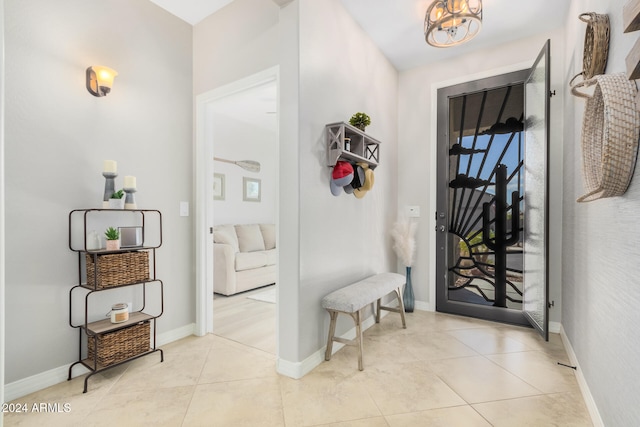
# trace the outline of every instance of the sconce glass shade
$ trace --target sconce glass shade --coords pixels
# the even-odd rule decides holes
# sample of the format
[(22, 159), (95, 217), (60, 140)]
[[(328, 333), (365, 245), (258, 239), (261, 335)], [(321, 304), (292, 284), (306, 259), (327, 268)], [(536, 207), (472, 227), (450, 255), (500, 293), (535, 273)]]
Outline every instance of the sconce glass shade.
[(117, 71), (105, 66), (90, 66), (86, 71), (86, 86), (88, 91), (93, 95), (97, 97), (106, 96), (111, 91), (114, 79), (118, 75)]
[(426, 13), (424, 27), (425, 40), (430, 45), (436, 47), (449, 47), (461, 44), (470, 40), (478, 34), (481, 28), (482, 20), (482, 0), (437, 0), (431, 4)]

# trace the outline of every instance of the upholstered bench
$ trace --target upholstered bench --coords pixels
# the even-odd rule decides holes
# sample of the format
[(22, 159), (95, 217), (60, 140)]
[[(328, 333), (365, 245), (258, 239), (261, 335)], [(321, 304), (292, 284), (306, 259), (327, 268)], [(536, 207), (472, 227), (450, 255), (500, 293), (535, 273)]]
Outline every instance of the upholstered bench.
[[(322, 305), (330, 314), (330, 323), (327, 346), (325, 356), (325, 360), (329, 361), (331, 359), (333, 343), (334, 341), (349, 345), (358, 346), (358, 369), (363, 371), (363, 354), (362, 321), (361, 311), (364, 307), (377, 301), (377, 307), (375, 321), (379, 324), (381, 310), (385, 310), (400, 313), (403, 326), (406, 330), (406, 325), (402, 295), (402, 288), (406, 281), (404, 276), (396, 273), (380, 273), (332, 292), (323, 298)], [(348, 314), (354, 319), (356, 330), (356, 338), (352, 340), (347, 340), (339, 337), (335, 337), (336, 321), (339, 313)], [(381, 306), (381, 298), (394, 291), (399, 304), (397, 308), (393, 307)]]

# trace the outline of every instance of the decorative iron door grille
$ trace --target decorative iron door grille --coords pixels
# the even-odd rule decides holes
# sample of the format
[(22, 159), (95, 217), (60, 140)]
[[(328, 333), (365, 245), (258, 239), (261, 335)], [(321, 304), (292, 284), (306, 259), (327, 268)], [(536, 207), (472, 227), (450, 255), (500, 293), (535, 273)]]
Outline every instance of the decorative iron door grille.
[(456, 97), (450, 100), (450, 113), (449, 182), (449, 233), (453, 242), (450, 249), (448, 296), (450, 300), (521, 309), (522, 299), (522, 267), (523, 251), (521, 235), (524, 211), (520, 206), (523, 201), (523, 83)]
[(437, 270), (438, 284), (436, 310), (519, 324), (529, 324), (522, 313), (523, 280), (524, 168), (524, 83), (529, 70), (517, 72), (439, 90), (438, 136), (438, 178), (437, 247), (438, 253)]

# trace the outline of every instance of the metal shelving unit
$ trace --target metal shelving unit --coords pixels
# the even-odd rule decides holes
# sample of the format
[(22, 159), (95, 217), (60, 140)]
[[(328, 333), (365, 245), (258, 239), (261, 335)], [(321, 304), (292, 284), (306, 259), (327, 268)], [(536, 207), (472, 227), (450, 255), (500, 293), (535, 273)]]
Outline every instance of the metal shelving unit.
[[(69, 325), (79, 331), (78, 352), (78, 360), (69, 366), (68, 380), (72, 379), (72, 370), (77, 365), (82, 365), (91, 372), (85, 377), (83, 393), (87, 392), (89, 378), (97, 373), (159, 351), (162, 363), (164, 359), (163, 350), (156, 348), (156, 320), (164, 313), (163, 282), (156, 277), (156, 249), (162, 245), (162, 214), (157, 210), (76, 209), (69, 213), (69, 248), (78, 254), (78, 283), (69, 290)], [(91, 218), (96, 219), (105, 215), (116, 217), (133, 216), (134, 222), (142, 228), (142, 239), (141, 246), (123, 248), (116, 251), (100, 249), (87, 249), (87, 226)], [(146, 251), (151, 257), (149, 264), (149, 277), (129, 283), (111, 284), (105, 287), (99, 287), (99, 257), (106, 255), (121, 254)], [(90, 299), (94, 295), (126, 287), (140, 287), (142, 294), (142, 307), (138, 310), (131, 312), (127, 321), (119, 323), (111, 323), (110, 318), (89, 322), (90, 312)], [(105, 366), (99, 363), (100, 345), (99, 338), (114, 333), (123, 333), (127, 329), (141, 326), (146, 328), (146, 322), (152, 331), (148, 345), (133, 354), (129, 354)], [(84, 322), (73, 323), (74, 308), (74, 295), (78, 292), (84, 292)], [(150, 245), (145, 245), (148, 231), (147, 227), (148, 217), (152, 215), (156, 217), (157, 231), (157, 241)], [(159, 293), (159, 308), (154, 312), (147, 308), (147, 295), (148, 287), (155, 287)], [(90, 258), (95, 266), (91, 284), (83, 272)], [(83, 350), (86, 346), (88, 356), (83, 356)], [(78, 229), (84, 235), (78, 240)], [(90, 347), (93, 351), (93, 357), (89, 357)], [(86, 338), (86, 345), (82, 343)]]

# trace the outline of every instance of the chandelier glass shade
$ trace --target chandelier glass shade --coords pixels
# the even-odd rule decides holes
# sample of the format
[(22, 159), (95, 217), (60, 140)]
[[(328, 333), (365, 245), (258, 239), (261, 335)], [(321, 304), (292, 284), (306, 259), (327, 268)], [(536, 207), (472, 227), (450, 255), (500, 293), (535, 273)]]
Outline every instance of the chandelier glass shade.
[(425, 39), (428, 44), (435, 47), (449, 47), (461, 44), (470, 40), (478, 34), (481, 28), (482, 20), (482, 0), (436, 0), (428, 7), (425, 17), (424, 29)]

